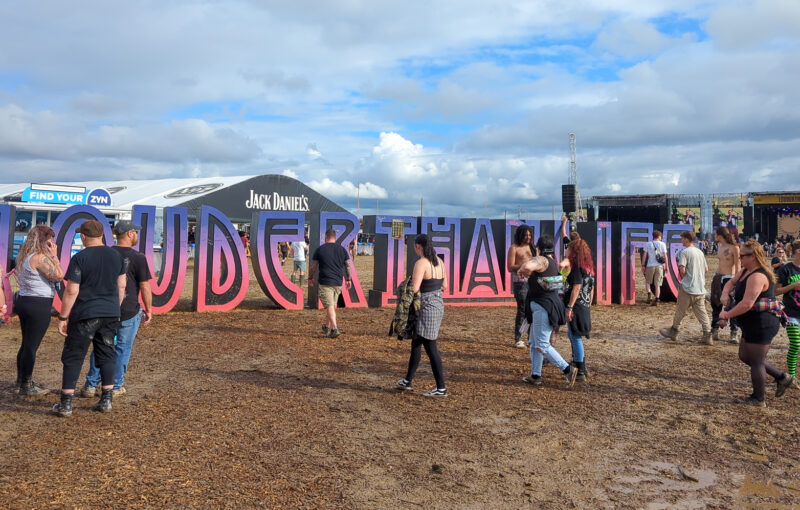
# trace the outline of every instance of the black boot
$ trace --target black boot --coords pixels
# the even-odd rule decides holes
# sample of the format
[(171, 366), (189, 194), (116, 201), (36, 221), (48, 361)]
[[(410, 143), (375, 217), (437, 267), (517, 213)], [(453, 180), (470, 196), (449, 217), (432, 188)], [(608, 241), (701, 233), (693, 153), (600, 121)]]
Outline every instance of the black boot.
[(32, 379), (28, 379), (22, 381), (19, 386), (19, 395), (24, 396), (38, 396), (47, 394), (51, 391), (49, 389), (41, 387), (35, 384)]
[(577, 369), (578, 373), (576, 379), (580, 381), (585, 381), (588, 377), (588, 371), (586, 368), (585, 360), (584, 362), (573, 362)]
[(73, 394), (66, 394), (62, 392), (60, 399), (60, 403), (54, 405), (51, 411), (51, 414), (62, 417), (67, 417), (71, 416), (72, 412), (72, 406)]
[(113, 388), (107, 389), (102, 389), (102, 393), (99, 401), (94, 405), (92, 409), (99, 412), (108, 412), (112, 410), (112, 406)]

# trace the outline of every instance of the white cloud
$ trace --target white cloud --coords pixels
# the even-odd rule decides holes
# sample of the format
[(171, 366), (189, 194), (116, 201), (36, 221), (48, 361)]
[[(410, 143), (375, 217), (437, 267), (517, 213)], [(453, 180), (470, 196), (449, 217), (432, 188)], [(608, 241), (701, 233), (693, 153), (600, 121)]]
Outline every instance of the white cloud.
[(369, 182), (356, 184), (349, 181), (335, 182), (327, 178), (325, 178), (320, 181), (312, 181), (307, 184), (316, 191), (328, 197), (335, 198), (349, 198), (380, 199), (388, 197), (386, 190), (379, 186)]

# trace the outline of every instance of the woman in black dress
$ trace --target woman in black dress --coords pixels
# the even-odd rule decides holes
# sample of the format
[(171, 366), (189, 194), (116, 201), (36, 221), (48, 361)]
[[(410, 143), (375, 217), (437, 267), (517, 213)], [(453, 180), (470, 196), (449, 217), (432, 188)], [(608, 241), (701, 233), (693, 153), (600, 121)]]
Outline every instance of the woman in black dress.
[(737, 275), (727, 282), (723, 290), (721, 301), (725, 307), (729, 306), (730, 292), (734, 291), (735, 306), (729, 310), (724, 310), (720, 315), (720, 319), (727, 320), (736, 316), (743, 337), (739, 347), (739, 359), (750, 366), (753, 392), (749, 397), (736, 399), (737, 403), (744, 403), (765, 408), (765, 397), (766, 373), (774, 378), (777, 384), (776, 396), (781, 396), (792, 383), (792, 378), (765, 360), (772, 340), (779, 330), (780, 322), (774, 313), (767, 311), (758, 311), (755, 307), (759, 304), (759, 300), (774, 299), (775, 277), (760, 244), (754, 240), (749, 240), (740, 247), (740, 256), (742, 269)]
[(592, 253), (587, 243), (580, 238), (568, 243), (567, 254), (570, 270), (566, 280), (567, 288), (564, 296), (565, 300), (567, 324), (567, 334), (572, 346), (572, 363), (578, 370), (576, 379), (582, 381), (588, 379), (588, 373), (585, 363), (583, 338), (588, 338), (591, 331), (591, 317), (590, 308), (593, 296), (594, 284), (594, 267)]

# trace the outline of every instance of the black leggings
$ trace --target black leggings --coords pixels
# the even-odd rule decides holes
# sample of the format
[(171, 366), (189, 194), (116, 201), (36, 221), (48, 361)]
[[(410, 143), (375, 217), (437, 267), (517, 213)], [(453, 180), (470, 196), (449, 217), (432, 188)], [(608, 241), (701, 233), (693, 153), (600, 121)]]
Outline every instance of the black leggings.
[(17, 383), (25, 382), (31, 379), (35, 363), (36, 354), (50, 323), (53, 298), (28, 296), (19, 296), (14, 305), (14, 310), (19, 317), (22, 335), (22, 343), (17, 355)]
[(766, 375), (768, 374), (777, 381), (783, 378), (783, 373), (774, 366), (766, 361), (766, 357), (771, 345), (756, 344), (752, 343), (742, 342), (739, 347), (739, 359), (746, 364), (750, 366), (753, 391), (752, 395), (759, 400), (763, 401), (765, 397)]
[(412, 346), (406, 378), (407, 381), (412, 381), (414, 377), (421, 358), (421, 348), (423, 345), (430, 360), (432, 370), (436, 383), (437, 388), (441, 389), (445, 388), (441, 357), (437, 347), (436, 340), (429, 340), (415, 334), (412, 340)]

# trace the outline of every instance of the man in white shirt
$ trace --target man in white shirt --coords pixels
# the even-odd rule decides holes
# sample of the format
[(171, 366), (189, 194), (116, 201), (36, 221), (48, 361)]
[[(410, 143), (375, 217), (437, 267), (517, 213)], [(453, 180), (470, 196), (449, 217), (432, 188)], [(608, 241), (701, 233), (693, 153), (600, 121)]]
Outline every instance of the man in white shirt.
[[(290, 247), (291, 249), (293, 260), (293, 271), (291, 275), (291, 281), (293, 282), (298, 281), (302, 286), (306, 272), (307, 262), (307, 258), (306, 254), (308, 247), (307, 243), (304, 240), (292, 242)], [(299, 279), (296, 277), (299, 271)]]
[(710, 320), (705, 307), (705, 297), (706, 293), (705, 274), (708, 270), (705, 257), (701, 250), (694, 246), (695, 234), (691, 231), (685, 231), (680, 234), (684, 248), (678, 255), (678, 261), (679, 271), (682, 278), (672, 327), (659, 330), (661, 335), (673, 340), (677, 339), (680, 324), (687, 312), (690, 305), (703, 330), (702, 342), (707, 345), (713, 345)]
[[(648, 295), (647, 302), (652, 306), (657, 306), (660, 297), (660, 293), (664, 275), (664, 265), (666, 261), (667, 246), (661, 241), (662, 233), (657, 230), (653, 230), (653, 240), (645, 245), (642, 263), (642, 270), (645, 275)], [(651, 294), (651, 284), (654, 288), (653, 289), (654, 298)], [(659, 262), (660, 257), (664, 262)]]

